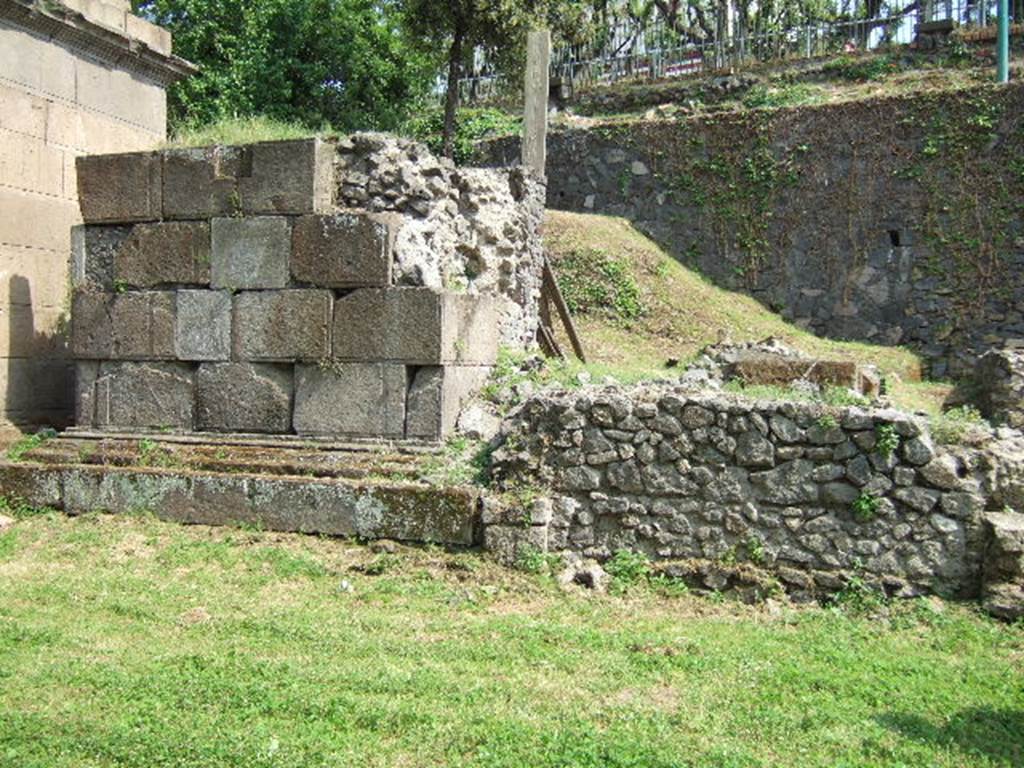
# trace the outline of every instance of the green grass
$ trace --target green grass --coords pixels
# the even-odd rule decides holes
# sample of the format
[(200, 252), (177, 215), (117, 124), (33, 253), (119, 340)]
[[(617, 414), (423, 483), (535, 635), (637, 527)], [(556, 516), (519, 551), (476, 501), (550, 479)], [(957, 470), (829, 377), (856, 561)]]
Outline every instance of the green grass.
[(281, 121), (266, 117), (248, 117), (244, 118), (228, 118), (209, 125), (193, 127), (185, 127), (178, 129), (166, 143), (166, 147), (177, 148), (198, 147), (214, 145), (239, 145), (257, 142), (307, 138), (321, 133), (298, 124)]
[(85, 516), (73, 520), (54, 514), (25, 519), (0, 537), (0, 766), (15, 768), (420, 766), (563, 767), (774, 766), (1014, 766), (1024, 761), (1024, 628), (999, 625), (967, 607), (922, 601), (857, 611), (839, 607), (771, 610), (687, 596), (667, 597), (638, 586), (617, 597), (561, 592), (546, 578), (499, 568), (476, 555), (404, 548), (388, 558), (388, 567), (359, 570), (381, 557), (351, 542), (238, 530), (172, 526), (144, 517)]
[[(916, 386), (922, 372), (919, 358), (908, 349), (821, 338), (794, 326), (752, 298), (720, 288), (696, 272), (683, 266), (622, 218), (548, 210), (545, 221), (545, 243), (568, 297), (602, 295), (603, 301), (577, 299), (577, 321), (591, 365), (564, 365), (570, 375), (584, 368), (592, 372), (594, 379), (610, 374), (624, 383), (645, 379), (670, 377), (675, 370), (664, 367), (669, 357), (684, 363), (721, 335), (738, 342), (775, 336), (794, 348), (812, 356), (856, 361), (875, 365), (893, 381), (893, 400), (907, 408), (939, 410), (937, 404), (953, 389), (951, 385)], [(614, 299), (623, 289), (628, 286), (629, 305), (641, 308), (636, 312), (620, 312)], [(603, 265), (616, 264), (612, 278)], [(559, 335), (560, 345), (569, 350), (568, 341)], [(590, 263), (589, 273), (581, 266)]]

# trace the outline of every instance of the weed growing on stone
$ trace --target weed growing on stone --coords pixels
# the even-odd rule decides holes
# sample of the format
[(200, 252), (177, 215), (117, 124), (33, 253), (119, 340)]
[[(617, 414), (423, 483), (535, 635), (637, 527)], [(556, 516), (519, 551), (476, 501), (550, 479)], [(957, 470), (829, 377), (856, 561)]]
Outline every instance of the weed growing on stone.
[(941, 444), (961, 444), (970, 433), (988, 428), (988, 423), (974, 406), (968, 405), (962, 405), (951, 409), (939, 415), (932, 418), (930, 424), (932, 437), (935, 442)]
[(839, 422), (835, 415), (831, 414), (822, 414), (817, 420), (818, 427), (826, 431), (836, 429), (839, 427)]
[(889, 424), (883, 424), (876, 427), (876, 439), (875, 448), (880, 455), (885, 458), (892, 456), (899, 447), (900, 443), (900, 438), (894, 426)]
[(22, 461), (28, 453), (44, 444), (48, 440), (56, 436), (56, 432), (51, 429), (43, 429), (31, 435), (25, 436), (17, 441), (8, 448), (7, 453), (8, 459), (14, 462)]
[(139, 455), (137, 462), (141, 467), (178, 468), (183, 466), (182, 461), (169, 449), (148, 438), (140, 439), (137, 446)]
[(852, 510), (854, 518), (859, 522), (865, 523), (873, 520), (877, 517), (880, 505), (880, 499), (872, 494), (864, 492), (852, 504)]

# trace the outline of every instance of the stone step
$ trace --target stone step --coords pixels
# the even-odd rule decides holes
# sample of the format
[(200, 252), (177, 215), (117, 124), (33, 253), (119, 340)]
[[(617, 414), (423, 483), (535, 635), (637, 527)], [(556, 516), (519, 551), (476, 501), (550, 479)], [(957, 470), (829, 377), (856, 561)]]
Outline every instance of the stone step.
[(48, 442), (25, 454), (19, 461), (0, 460), (0, 495), (39, 507), (51, 507), (73, 515), (99, 511), (111, 513), (149, 512), (166, 521), (213, 525), (251, 525), (269, 530), (471, 546), (480, 541), (479, 492), (472, 488), (435, 486), (422, 481), (424, 463), (434, 458), (426, 453), (233, 445), (222, 443), (185, 443), (163, 440), (90, 439), (66, 436)]

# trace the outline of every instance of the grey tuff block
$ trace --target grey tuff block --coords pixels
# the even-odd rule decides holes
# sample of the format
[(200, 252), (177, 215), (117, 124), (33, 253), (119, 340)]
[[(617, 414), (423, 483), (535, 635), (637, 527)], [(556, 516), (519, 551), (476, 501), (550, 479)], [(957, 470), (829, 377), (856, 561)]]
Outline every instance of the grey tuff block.
[(193, 426), (194, 394), (194, 374), (191, 365), (179, 363), (118, 362), (108, 362), (101, 365), (95, 384), (95, 425), (102, 428), (170, 428), (191, 430)]
[(131, 233), (132, 228), (128, 226), (96, 225), (79, 225), (72, 228), (72, 282), (75, 287), (88, 288), (101, 291), (112, 291), (114, 287), (114, 255)]
[(208, 285), (210, 281), (210, 225), (205, 221), (144, 223), (134, 226), (128, 236), (113, 250), (114, 285), (147, 288), (170, 284)]
[(175, 330), (176, 294), (172, 291), (139, 291), (112, 295), (110, 300), (111, 334), (112, 341), (110, 358), (124, 360), (175, 359)]
[(337, 300), (334, 314), (333, 357), (339, 360), (384, 360), (416, 365), (435, 365), (446, 363), (489, 365), (496, 361), (498, 342), (497, 311), (492, 297), (456, 294), (424, 288), (401, 287), (386, 289), (359, 289)]
[(87, 288), (79, 288), (74, 291), (72, 298), (71, 333), (71, 348), (73, 356), (78, 359), (108, 359), (112, 353), (111, 294), (101, 292)]
[(243, 169), (238, 180), (238, 187), (241, 209), (245, 214), (302, 214), (323, 212), (329, 209), (333, 195), (333, 146), (318, 139), (266, 142), (244, 147)]
[(75, 364), (75, 386), (74, 394), (75, 404), (75, 422), (76, 426), (91, 427), (95, 422), (95, 383), (99, 373), (100, 363), (95, 361), (80, 361)]
[(164, 152), (163, 185), (163, 214), (166, 219), (203, 219), (236, 214), (239, 208), (238, 177), (242, 169), (243, 151), (237, 147), (215, 147), (168, 150)]
[(249, 218), (216, 218), (211, 221), (211, 283), (214, 288), (225, 288), (231, 290), (284, 288), (289, 282), (289, 256), (291, 245), (290, 223), (286, 217), (253, 217)]
[(394, 238), (397, 227), (393, 220), (373, 214), (344, 213), (330, 216), (311, 215), (297, 218), (293, 230), (291, 273), (296, 281), (332, 288), (352, 288), (370, 286), (386, 286), (390, 284)]
[(404, 431), (407, 379), (405, 366), (382, 363), (343, 363), (327, 367), (316, 365), (297, 365), (295, 376), (295, 402), (293, 425), (297, 434), (312, 435), (328, 434), (354, 436), (403, 437)]
[(488, 366), (429, 366), (413, 369), (408, 395), (406, 419), (406, 437), (427, 440), (438, 440), (453, 432), (461, 409), (486, 381), (491, 370)]
[(160, 156), (154, 153), (130, 153), (111, 155), (90, 155), (76, 158), (79, 203), (83, 221), (88, 224), (95, 223), (121, 223), (159, 220), (162, 214), (162, 162)]
[(179, 290), (177, 294), (177, 308), (175, 332), (175, 358), (182, 360), (207, 361), (225, 361), (231, 358), (231, 333), (232, 299), (228, 291), (196, 290)]
[(268, 361), (322, 360), (329, 355), (330, 323), (333, 297), (330, 291), (318, 290), (287, 289), (278, 291), (243, 292), (234, 296), (233, 315), (233, 356), (235, 360)]
[(198, 367), (196, 392), (196, 429), (203, 431), (236, 432), (285, 433), (291, 430), (291, 417), (293, 374), (291, 366), (268, 364), (230, 363), (204, 363)]

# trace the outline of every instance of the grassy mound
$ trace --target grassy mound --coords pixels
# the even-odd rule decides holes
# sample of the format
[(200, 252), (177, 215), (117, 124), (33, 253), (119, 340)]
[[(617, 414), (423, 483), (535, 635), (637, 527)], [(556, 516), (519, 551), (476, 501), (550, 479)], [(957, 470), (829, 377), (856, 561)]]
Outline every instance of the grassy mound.
[(625, 382), (667, 375), (666, 363), (670, 358), (685, 363), (707, 345), (725, 337), (736, 343), (773, 336), (809, 355), (876, 365), (889, 378), (896, 401), (905, 408), (934, 411), (951, 389), (950, 385), (920, 382), (921, 366), (918, 357), (907, 349), (821, 338), (792, 325), (750, 297), (719, 288), (695, 272), (681, 265), (624, 219), (606, 216), (549, 211), (545, 221), (544, 236), (560, 285), (578, 325), (595, 374), (608, 373)]

